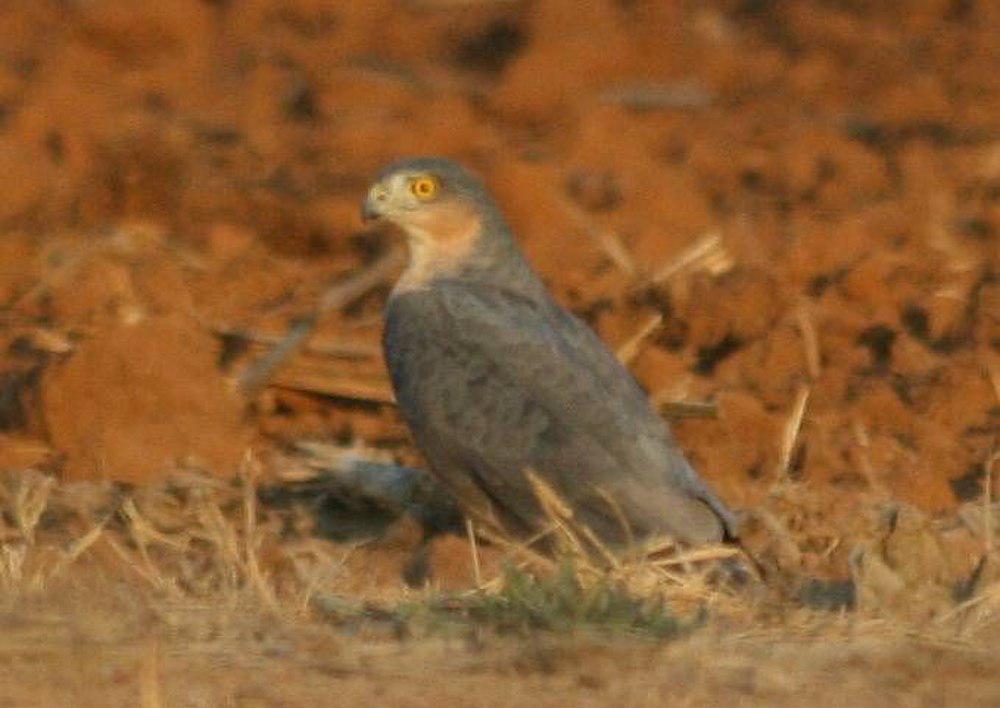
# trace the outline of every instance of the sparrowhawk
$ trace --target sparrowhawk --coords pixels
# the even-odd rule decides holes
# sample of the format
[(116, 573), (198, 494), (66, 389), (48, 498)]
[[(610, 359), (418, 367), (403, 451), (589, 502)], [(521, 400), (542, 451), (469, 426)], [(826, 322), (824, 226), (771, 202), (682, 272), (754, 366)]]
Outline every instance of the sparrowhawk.
[(398, 406), (432, 472), (452, 492), (465, 512), (475, 519), (497, 522), (508, 532), (527, 538), (547, 524), (528, 474), (536, 474), (570, 506), (575, 517), (607, 543), (666, 534), (693, 545), (735, 536), (735, 517), (690, 466), (667, 427), (632, 376), (587, 325), (556, 303), (525, 259), (498, 206), (480, 180), (455, 162), (437, 158), (418, 158), (393, 163), (380, 174), (364, 200), (363, 218), (388, 221), (407, 235), (410, 261), (388, 298), (383, 344)]

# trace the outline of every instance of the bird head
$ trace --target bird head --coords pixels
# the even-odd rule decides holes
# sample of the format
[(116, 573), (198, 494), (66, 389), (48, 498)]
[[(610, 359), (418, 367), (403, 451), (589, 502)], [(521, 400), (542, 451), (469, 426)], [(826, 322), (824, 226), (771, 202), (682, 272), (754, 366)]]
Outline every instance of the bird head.
[(446, 241), (462, 232), (476, 231), (481, 227), (485, 211), (492, 208), (492, 202), (481, 182), (463, 167), (451, 161), (439, 158), (416, 158), (396, 162), (382, 171), (368, 191), (362, 207), (362, 220), (388, 222), (399, 228), (408, 236), (416, 240)]
[(410, 253), (410, 265), (397, 284), (396, 292), (420, 287), (439, 277), (461, 277), (500, 283), (510, 289), (541, 292), (542, 287), (521, 254), (511, 232), (494, 200), (478, 178), (457, 163), (441, 158), (425, 157), (403, 160), (390, 165), (381, 172), (368, 191), (362, 206), (362, 220), (391, 224), (407, 236)]

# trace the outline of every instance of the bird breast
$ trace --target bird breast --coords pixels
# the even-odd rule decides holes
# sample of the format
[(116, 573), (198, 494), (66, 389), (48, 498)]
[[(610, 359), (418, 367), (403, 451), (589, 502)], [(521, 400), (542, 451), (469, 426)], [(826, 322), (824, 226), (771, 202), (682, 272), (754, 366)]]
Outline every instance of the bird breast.
[(409, 263), (394, 288), (396, 294), (422, 288), (435, 278), (454, 274), (474, 256), (477, 241), (482, 228), (482, 220), (473, 208), (464, 204), (451, 202), (423, 209), (409, 217), (403, 227), (408, 239), (410, 254)]

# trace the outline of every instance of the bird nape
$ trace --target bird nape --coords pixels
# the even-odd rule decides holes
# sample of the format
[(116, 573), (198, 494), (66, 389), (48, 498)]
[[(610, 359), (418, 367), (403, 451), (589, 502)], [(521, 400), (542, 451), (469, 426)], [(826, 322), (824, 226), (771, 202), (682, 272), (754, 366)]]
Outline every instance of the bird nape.
[(398, 406), (431, 470), (471, 518), (523, 539), (537, 534), (550, 524), (555, 501), (608, 547), (665, 535), (689, 544), (711, 543), (736, 536), (735, 516), (694, 471), (637, 382), (590, 328), (554, 301), (524, 257), (497, 204), (479, 179), (455, 162), (438, 158), (417, 158), (394, 163), (381, 172), (367, 194), (362, 211), (365, 219), (390, 223), (408, 239), (411, 260), (388, 298), (383, 344)]

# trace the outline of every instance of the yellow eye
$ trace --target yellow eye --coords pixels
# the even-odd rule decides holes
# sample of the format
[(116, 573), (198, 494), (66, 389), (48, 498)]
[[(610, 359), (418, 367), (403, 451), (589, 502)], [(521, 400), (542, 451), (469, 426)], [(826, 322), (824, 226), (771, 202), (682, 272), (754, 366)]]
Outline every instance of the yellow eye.
[(422, 201), (426, 201), (435, 197), (439, 189), (439, 183), (434, 177), (428, 176), (424, 176), (410, 180), (410, 190), (412, 194)]

